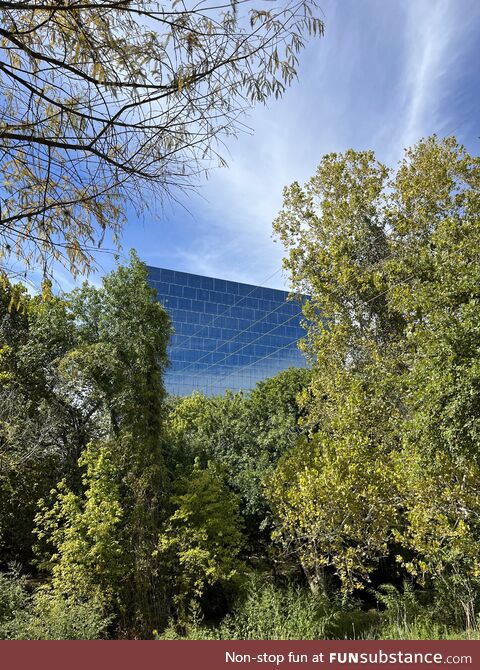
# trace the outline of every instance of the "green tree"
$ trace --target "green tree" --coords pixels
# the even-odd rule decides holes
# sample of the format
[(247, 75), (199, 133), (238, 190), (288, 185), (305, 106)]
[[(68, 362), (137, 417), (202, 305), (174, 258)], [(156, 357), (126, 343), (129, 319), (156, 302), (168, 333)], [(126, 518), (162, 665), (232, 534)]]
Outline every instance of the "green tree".
[(480, 537), (479, 513), (480, 421), (480, 255), (480, 229), (478, 223), (480, 208), (480, 158), (471, 156), (453, 137), (440, 141), (432, 136), (408, 151), (396, 174), (391, 206), (392, 244), (395, 254), (389, 266), (390, 280), (398, 285), (391, 291), (391, 305), (407, 320), (408, 364), (406, 406), (408, 414), (400, 463), (402, 488), (405, 492), (406, 526), (400, 536), (415, 555), (406, 567), (422, 581), (434, 584), (448, 593), (446, 607), (454, 601), (463, 603), (463, 623), (472, 626), (480, 604), (478, 600), (479, 579), (478, 544)]
[(190, 469), (197, 458), (205, 467), (209, 460), (220, 460), (232, 466), (237, 454), (242, 453), (245, 442), (244, 423), (245, 403), (243, 394), (227, 392), (224, 396), (208, 396), (195, 392), (191, 396), (175, 399), (168, 418), (169, 439), (172, 449), (173, 457), (171, 461), (174, 468), (184, 464)]
[(64, 480), (56, 486), (53, 503), (41, 500), (39, 504), (40, 510), (36, 518), (38, 539), (46, 543), (54, 549), (47, 557), (44, 567), (51, 567), (53, 577), (52, 584), (54, 592), (62, 597), (72, 597), (85, 601), (92, 598), (106, 610), (124, 612), (126, 603), (122, 597), (123, 583), (128, 571), (131, 558), (122, 547), (130, 541), (122, 524), (124, 515), (120, 493), (121, 482), (121, 470), (118, 463), (119, 447), (117, 440), (99, 445), (90, 445), (79, 460), (79, 466), (85, 468), (82, 480), (84, 495), (77, 495), (69, 489)]
[[(461, 597), (469, 625), (473, 622), (478, 575), (476, 548), (478, 544), (478, 406), (479, 332), (478, 327), (480, 163), (453, 139), (430, 137), (408, 150), (395, 172), (378, 163), (370, 151), (328, 155), (303, 190), (297, 183), (285, 190), (285, 203), (274, 228), (289, 250), (286, 266), (291, 270), (296, 287), (312, 296), (305, 310), (311, 321), (306, 346), (315, 364), (313, 380), (304, 401), (312, 439), (288, 456), (273, 479), (280, 533), (304, 528), (304, 536), (321, 553), (310, 560), (314, 566), (331, 562), (342, 577), (342, 563), (354, 554), (364, 582), (377, 557), (394, 541), (404, 546), (398, 562), (422, 581), (450, 588), (450, 600)], [(288, 483), (288, 468), (307, 480), (296, 493)], [(324, 510), (327, 502), (336, 527), (329, 526)], [(319, 483), (326, 474), (333, 482), (328, 491)], [(346, 471), (341, 481), (335, 473)], [(305, 462), (305, 476), (298, 468)]]
[(365, 584), (381, 558), (388, 554), (397, 512), (398, 499), (392, 467), (392, 454), (399, 448), (401, 411), (397, 377), (402, 370), (402, 361), (397, 354), (401, 348), (403, 324), (400, 314), (391, 310), (387, 299), (385, 265), (389, 258), (388, 223), (385, 213), (388, 169), (376, 160), (373, 153), (349, 150), (344, 155), (330, 154), (324, 157), (315, 174), (303, 188), (296, 183), (284, 190), (284, 206), (274, 223), (274, 230), (290, 252), (284, 266), (290, 271), (295, 289), (310, 296), (303, 309), (308, 322), (306, 342), (302, 343), (314, 365), (311, 384), (303, 395), (304, 425), (310, 435), (282, 459), (276, 473), (270, 480), (267, 493), (277, 517), (277, 536), (287, 549), (296, 551), (312, 589), (325, 588), (325, 567), (330, 566), (340, 578), (345, 589), (350, 590)]
[(266, 479), (273, 470), (282, 454), (294, 446), (302, 432), (299, 422), (302, 416), (302, 411), (298, 403), (298, 397), (308, 386), (311, 376), (310, 370), (303, 368), (290, 368), (270, 378), (259, 382), (253, 390), (246, 396), (244, 404), (243, 431), (248, 438), (237, 455), (236, 460), (232, 465), (237, 475), (236, 485), (245, 503), (245, 513), (252, 527), (265, 531), (269, 530), (271, 513), (264, 491)]
[(54, 590), (66, 597), (85, 597), (92, 592), (108, 611), (120, 613), (120, 625), (139, 634), (148, 634), (166, 615), (164, 583), (159, 564), (152, 556), (165, 513), (168, 479), (163, 456), (164, 438), (162, 429), (164, 395), (162, 372), (167, 362), (166, 349), (170, 332), (169, 318), (156, 299), (155, 293), (148, 285), (146, 268), (133, 254), (129, 265), (112, 272), (98, 289), (86, 285), (69, 295), (69, 306), (75, 319), (79, 342), (58, 363), (58, 370), (72, 394), (83, 406), (95, 408), (96, 420), (103, 430), (103, 437), (89, 443), (78, 462), (83, 471), (81, 488), (75, 492), (65, 480), (60, 483), (51, 501), (46, 499), (37, 518), (37, 534), (46, 550), (48, 562), (52, 570)]
[(99, 433), (95, 428), (91, 408), (84, 404), (75, 401), (58, 369), (58, 362), (75, 344), (77, 338), (73, 318), (64, 299), (52, 296), (46, 284), (42, 295), (30, 298), (19, 285), (15, 286), (6, 282), (0, 289), (0, 492), (2, 502), (0, 509), (0, 541), (3, 562), (14, 560), (25, 564), (31, 559), (32, 527), (36, 502), (60, 479), (65, 476), (73, 486), (78, 478), (76, 474), (76, 461), (89, 440)]
[(225, 486), (223, 471), (217, 466), (209, 463), (204, 469), (197, 463), (187, 478), (183, 477), (176, 482), (177, 494), (171, 499), (175, 508), (158, 543), (158, 554), (169, 556), (169, 565), (173, 569), (174, 585), (172, 595), (180, 622), (186, 622), (191, 611), (201, 600), (207, 588), (217, 585), (230, 592), (240, 580), (245, 568), (238, 557), (243, 544), (242, 521), (240, 514), (238, 497)]
[(388, 556), (398, 518), (399, 497), (393, 460), (395, 433), (385, 420), (385, 410), (390, 410), (381, 392), (375, 393), (359, 381), (345, 376), (342, 393), (334, 397), (338, 404), (336, 415), (330, 410), (328, 429), (317, 429), (312, 436), (300, 438), (297, 445), (281, 457), (275, 471), (267, 480), (266, 496), (271, 506), (276, 523), (273, 538), (279, 541), (287, 554), (297, 556), (311, 590), (325, 592), (328, 588), (327, 570), (339, 576), (344, 591), (351, 591), (368, 583), (381, 558)]
[(240, 495), (242, 512), (246, 521), (248, 532), (258, 536), (259, 527), (268, 525), (269, 512), (263, 489), (265, 477), (272, 470), (281, 454), (293, 446), (300, 432), (298, 423), (301, 413), (296, 397), (307, 387), (310, 377), (310, 370), (291, 368), (269, 379), (262, 381), (248, 394), (228, 393), (223, 396), (208, 397), (195, 393), (176, 402), (169, 415), (168, 421), (172, 460), (178, 468), (182, 462), (190, 466), (198, 458), (205, 467), (210, 460), (226, 466), (228, 484)]
[(324, 30), (314, 0), (294, 0), (283, 3), (229, 2), (221, 6), (206, 1), (179, 5), (177, 0), (159, 5), (148, 0), (99, 2), (71, 0), (64, 2), (0, 2), (0, 117), (1, 172), (0, 195), (0, 266), (12, 269), (17, 259), (25, 266), (42, 266), (46, 272), (53, 259), (62, 260), (73, 272), (87, 270), (107, 231), (118, 241), (126, 199), (142, 209), (142, 188), (162, 198), (189, 185), (218, 158), (220, 139), (241, 129), (240, 115), (257, 101), (264, 102), (272, 95), (279, 97), (295, 77), (299, 53), (308, 34), (321, 35)]

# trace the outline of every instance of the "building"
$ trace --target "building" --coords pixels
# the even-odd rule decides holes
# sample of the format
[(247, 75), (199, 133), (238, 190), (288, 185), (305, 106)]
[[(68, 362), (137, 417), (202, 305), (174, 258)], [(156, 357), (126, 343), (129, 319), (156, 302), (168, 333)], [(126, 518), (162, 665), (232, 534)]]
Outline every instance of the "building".
[(166, 374), (165, 381), (168, 392), (177, 395), (186, 395), (197, 390), (209, 395), (223, 393), (227, 388), (235, 391), (252, 389), (258, 381), (272, 376), (289, 367), (306, 367), (305, 358), (298, 349), (297, 342), (304, 334), (300, 304), (288, 299), (288, 293), (284, 291), (149, 266), (149, 283), (157, 292), (158, 298), (171, 316), (174, 332), (169, 349), (171, 365)]

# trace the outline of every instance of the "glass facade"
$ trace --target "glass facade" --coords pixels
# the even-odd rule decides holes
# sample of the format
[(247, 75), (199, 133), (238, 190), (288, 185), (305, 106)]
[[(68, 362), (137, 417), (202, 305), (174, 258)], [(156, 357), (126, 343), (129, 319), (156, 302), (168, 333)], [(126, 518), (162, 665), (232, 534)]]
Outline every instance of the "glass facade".
[(188, 395), (195, 389), (208, 395), (221, 394), (227, 389), (235, 391), (252, 389), (258, 381), (272, 376), (289, 367), (306, 367), (305, 357), (297, 348), (297, 342), (305, 333), (300, 324), (302, 318), (300, 303), (287, 300), (288, 295), (285, 291), (159, 268), (149, 267), (149, 283), (157, 292), (158, 298), (171, 316), (174, 332), (169, 349), (171, 365), (166, 374), (165, 381), (168, 392), (177, 395)]

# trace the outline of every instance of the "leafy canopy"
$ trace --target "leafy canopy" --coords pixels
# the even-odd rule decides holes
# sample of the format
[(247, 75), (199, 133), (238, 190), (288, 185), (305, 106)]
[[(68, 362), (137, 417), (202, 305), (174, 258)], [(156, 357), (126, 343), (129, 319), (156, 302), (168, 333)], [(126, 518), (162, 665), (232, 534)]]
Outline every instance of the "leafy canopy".
[(347, 590), (367, 583), (379, 562), (397, 553), (398, 566), (425, 583), (434, 579), (453, 584), (471, 623), (479, 572), (476, 550), (480, 536), (478, 523), (479, 385), (480, 159), (471, 156), (453, 137), (440, 140), (433, 135), (409, 149), (395, 171), (379, 163), (371, 151), (326, 155), (305, 187), (295, 183), (284, 190), (284, 206), (273, 226), (289, 252), (284, 265), (291, 271), (295, 288), (312, 297), (304, 310), (310, 321), (305, 345), (315, 365), (312, 382), (304, 398), (305, 421), (312, 435), (282, 459), (267, 491), (277, 515), (277, 534), (287, 548), (292, 544), (314, 583), (322, 577), (322, 566), (331, 566)]

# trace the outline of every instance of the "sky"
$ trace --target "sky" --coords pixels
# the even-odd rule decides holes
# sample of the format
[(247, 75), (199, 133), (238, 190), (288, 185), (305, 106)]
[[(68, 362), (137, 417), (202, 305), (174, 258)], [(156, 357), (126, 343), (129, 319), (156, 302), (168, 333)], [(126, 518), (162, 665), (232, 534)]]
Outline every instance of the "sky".
[[(132, 210), (123, 236), (123, 251), (135, 247), (144, 262), (150, 265), (278, 288), (288, 288), (288, 279), (281, 270), (282, 245), (272, 239), (272, 222), (282, 205), (282, 188), (294, 181), (305, 182), (314, 172), (324, 153), (349, 149), (373, 149), (379, 159), (392, 166), (401, 158), (403, 150), (425, 136), (436, 133), (440, 136), (455, 134), (473, 154), (480, 154), (480, 70), (478, 66), (480, 37), (480, 0), (319, 0), (325, 24), (325, 36), (320, 39), (312, 39), (301, 54), (298, 80), (281, 99), (253, 109), (245, 120), (253, 131), (229, 140), (225, 156), (229, 167), (216, 169), (199, 186), (197, 193), (184, 197), (182, 203), (171, 202), (139, 219)], [(107, 253), (98, 258), (101, 266), (93, 281), (98, 283), (102, 274), (114, 267), (114, 261)], [(65, 290), (71, 285), (71, 278), (66, 274), (57, 277)]]

